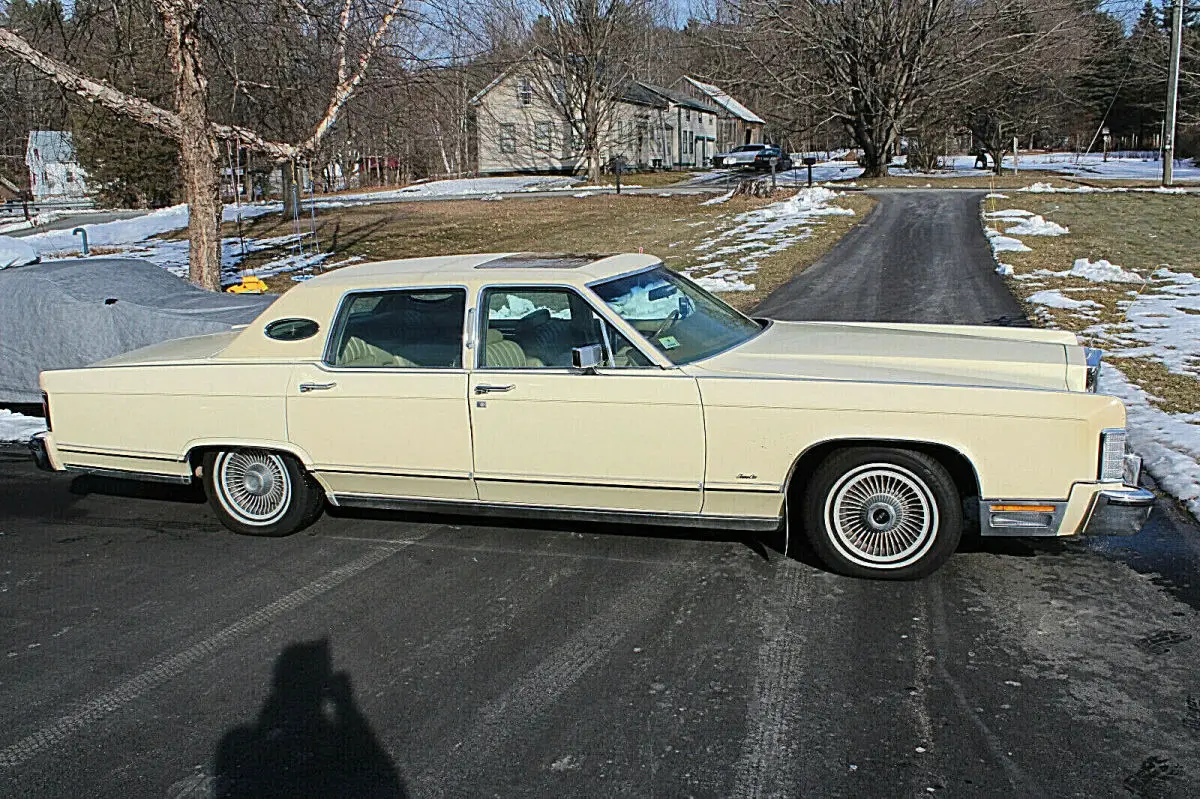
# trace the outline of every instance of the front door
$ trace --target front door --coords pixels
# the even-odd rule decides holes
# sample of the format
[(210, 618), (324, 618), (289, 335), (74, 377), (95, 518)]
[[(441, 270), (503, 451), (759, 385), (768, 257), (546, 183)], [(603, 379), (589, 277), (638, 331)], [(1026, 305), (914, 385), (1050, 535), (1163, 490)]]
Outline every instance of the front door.
[(471, 478), (470, 420), (467, 409), (468, 376), (462, 361), (466, 290), (461, 288), (358, 292), (346, 298), (331, 332), (332, 339), (323, 362), (298, 366), (293, 373), (287, 403), (288, 438), (311, 455), (314, 471), (334, 495), (349, 498), (412, 498), (471, 501), (477, 498)]
[[(701, 507), (704, 460), (704, 430), (697, 382), (677, 371), (660, 369), (599, 316), (588, 302), (572, 289), (503, 287), (485, 290), (480, 303), (479, 363), (471, 375), (471, 418), (474, 437), (474, 474), (480, 501), (526, 505), (664, 513), (698, 513)], [(600, 344), (606, 363), (590, 375), (571, 368), (572, 348)]]

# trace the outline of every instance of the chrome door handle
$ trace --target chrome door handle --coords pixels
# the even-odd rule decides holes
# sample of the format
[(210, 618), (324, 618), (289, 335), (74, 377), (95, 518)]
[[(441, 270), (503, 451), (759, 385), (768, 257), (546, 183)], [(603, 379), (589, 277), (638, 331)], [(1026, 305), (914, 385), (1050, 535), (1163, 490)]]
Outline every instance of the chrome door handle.
[(516, 387), (515, 384), (503, 385), (491, 385), (482, 384), (474, 386), (474, 394), (501, 393), (511, 391)]
[(299, 391), (302, 393), (307, 393), (313, 391), (333, 389), (337, 384), (336, 382), (322, 383), (307, 382), (299, 384)]

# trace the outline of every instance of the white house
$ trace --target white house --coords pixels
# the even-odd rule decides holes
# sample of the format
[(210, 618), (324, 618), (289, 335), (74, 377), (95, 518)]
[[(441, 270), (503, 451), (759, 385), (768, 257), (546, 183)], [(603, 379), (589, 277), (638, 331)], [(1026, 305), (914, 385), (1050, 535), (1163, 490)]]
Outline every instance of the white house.
[[(530, 63), (518, 64), (501, 74), (470, 101), (475, 110), (477, 167), (480, 174), (519, 173), (572, 173), (586, 169), (580, 145), (575, 139), (574, 127), (556, 103), (547, 102)], [(629, 168), (707, 168), (718, 149), (719, 118), (726, 112), (722, 106), (689, 93), (630, 80), (622, 86), (600, 139), (601, 160), (606, 164), (618, 156)]]
[(31, 131), (28, 136), (26, 163), (29, 173), (30, 187), (33, 200), (38, 201), (53, 199), (79, 199), (87, 197), (86, 173), (77, 162), (71, 133), (62, 131)]

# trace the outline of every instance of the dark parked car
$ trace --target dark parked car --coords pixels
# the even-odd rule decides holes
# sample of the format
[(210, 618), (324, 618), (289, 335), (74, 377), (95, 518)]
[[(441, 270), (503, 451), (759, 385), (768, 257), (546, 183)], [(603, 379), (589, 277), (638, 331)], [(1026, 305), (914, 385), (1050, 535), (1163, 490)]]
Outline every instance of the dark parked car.
[(793, 165), (789, 155), (782, 152), (780, 148), (772, 145), (762, 144), (745, 144), (734, 148), (729, 152), (713, 156), (713, 167), (741, 168), (750, 168), (758, 170), (769, 170), (772, 157), (776, 159), (776, 171), (785, 171), (791, 169)]

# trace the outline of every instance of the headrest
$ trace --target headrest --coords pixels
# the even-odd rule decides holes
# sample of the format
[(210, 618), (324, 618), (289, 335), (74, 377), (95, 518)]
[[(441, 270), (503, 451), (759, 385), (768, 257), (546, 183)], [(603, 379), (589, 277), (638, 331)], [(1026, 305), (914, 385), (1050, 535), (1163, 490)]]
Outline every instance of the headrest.
[(527, 331), (545, 324), (551, 320), (551, 312), (545, 308), (539, 308), (539, 309), (521, 318), (517, 323), (515, 331), (519, 333)]

